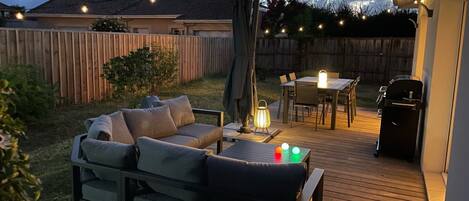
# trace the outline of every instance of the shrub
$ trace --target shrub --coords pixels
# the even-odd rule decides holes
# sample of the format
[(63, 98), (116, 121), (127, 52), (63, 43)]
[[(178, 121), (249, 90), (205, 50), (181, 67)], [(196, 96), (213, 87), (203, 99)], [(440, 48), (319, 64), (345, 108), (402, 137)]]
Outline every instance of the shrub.
[(117, 96), (123, 96), (127, 97), (129, 95), (136, 97), (151, 94), (158, 94), (160, 87), (166, 87), (172, 85), (177, 79), (177, 65), (178, 60), (177, 53), (173, 50), (157, 46), (145, 47), (129, 53), (127, 56), (117, 57), (113, 58), (103, 66), (103, 77), (111, 83)]
[(0, 80), (0, 165), (0, 196), (2, 201), (33, 200), (38, 200), (41, 192), (40, 181), (38, 178), (31, 174), (29, 156), (20, 149), (18, 143), (20, 137), (24, 137), (25, 133), (24, 132), (25, 128), (22, 122), (12, 117), (8, 113), (8, 107), (11, 103), (9, 97), (13, 94), (11, 89), (8, 87), (9, 83), (5, 80)]
[(91, 25), (91, 29), (94, 31), (107, 32), (128, 32), (128, 27), (126, 23), (119, 19), (113, 18), (101, 18), (103, 19), (98, 19)]
[(9, 80), (11, 88), (15, 91), (11, 98), (15, 107), (10, 108), (12, 115), (27, 121), (42, 117), (50, 113), (50, 111), (54, 109), (56, 102), (56, 88), (50, 85), (44, 80), (42, 79), (37, 67), (29, 65), (12, 65), (3, 67), (0, 73), (0, 79)]

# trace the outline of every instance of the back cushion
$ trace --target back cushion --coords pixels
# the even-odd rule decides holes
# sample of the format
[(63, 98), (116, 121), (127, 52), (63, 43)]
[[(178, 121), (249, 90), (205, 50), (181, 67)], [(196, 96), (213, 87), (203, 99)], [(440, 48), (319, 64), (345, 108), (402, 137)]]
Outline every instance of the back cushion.
[(177, 130), (172, 118), (171, 119), (170, 111), (168, 106), (161, 106), (163, 107), (158, 107), (146, 109), (122, 109), (124, 114), (127, 125), (134, 139), (144, 136), (152, 138), (160, 138), (170, 136), (175, 134)]
[[(86, 138), (81, 144), (81, 147), (88, 161), (94, 163), (108, 166), (121, 169), (134, 169), (136, 166), (136, 162), (137, 158), (135, 146), (116, 142), (104, 141)], [(114, 181), (118, 181), (119, 175), (114, 173), (98, 171), (93, 171), (95, 175), (99, 178), (103, 180)]]
[(88, 138), (101, 140), (105, 140), (107, 141), (112, 140), (112, 121), (110, 117), (106, 115), (101, 115), (92, 122), (88, 130), (87, 137)]
[[(137, 168), (143, 171), (173, 179), (194, 183), (206, 183), (206, 164), (207, 152), (208, 151), (169, 143), (145, 137), (137, 138), (137, 145), (140, 151), (140, 156), (138, 162)], [(179, 189), (169, 186), (150, 182), (149, 185), (155, 191), (183, 200), (205, 200), (196, 193)]]
[(170, 109), (171, 113), (171, 115), (174, 121), (177, 128), (181, 127), (186, 125), (195, 123), (195, 117), (193, 113), (191, 105), (187, 96), (181, 96), (176, 98), (164, 100), (158, 102), (159, 105), (168, 105)]
[[(242, 195), (263, 200), (282, 201), (295, 201), (297, 195), (305, 181), (306, 175), (306, 169), (303, 164), (280, 164), (254, 163), (214, 155), (207, 158), (208, 178), (208, 183), (209, 187), (218, 190), (229, 192), (234, 195)], [(234, 198), (226, 197), (220, 197), (215, 200), (231, 200)]]

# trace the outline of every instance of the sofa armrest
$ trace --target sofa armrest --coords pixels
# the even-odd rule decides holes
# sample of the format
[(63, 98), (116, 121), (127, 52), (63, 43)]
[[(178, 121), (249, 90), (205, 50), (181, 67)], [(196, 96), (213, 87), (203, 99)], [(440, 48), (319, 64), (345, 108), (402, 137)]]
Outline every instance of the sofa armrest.
[(322, 169), (315, 168), (305, 184), (301, 193), (297, 200), (298, 201), (312, 201), (310, 200), (317, 201), (322, 201), (323, 197), (323, 184), (324, 170)]
[(222, 111), (212, 110), (204, 109), (194, 108), (192, 109), (193, 113), (198, 114), (209, 115), (218, 117), (217, 118), (217, 126), (222, 127), (223, 127), (224, 123), (224, 112)]

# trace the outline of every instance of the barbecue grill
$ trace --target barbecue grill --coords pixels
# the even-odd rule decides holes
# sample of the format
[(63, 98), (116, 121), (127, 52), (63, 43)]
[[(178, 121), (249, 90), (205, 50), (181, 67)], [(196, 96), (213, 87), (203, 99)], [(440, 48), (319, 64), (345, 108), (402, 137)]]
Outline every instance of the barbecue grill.
[(377, 144), (375, 156), (378, 157), (380, 153), (385, 153), (385, 154), (407, 159), (408, 160), (413, 160), (418, 149), (418, 132), (422, 101), (423, 85), (417, 78), (410, 76), (397, 76), (391, 80), (387, 86), (383, 86), (380, 88), (379, 95), (377, 100), (379, 112), (381, 117), (381, 126), (380, 135)]

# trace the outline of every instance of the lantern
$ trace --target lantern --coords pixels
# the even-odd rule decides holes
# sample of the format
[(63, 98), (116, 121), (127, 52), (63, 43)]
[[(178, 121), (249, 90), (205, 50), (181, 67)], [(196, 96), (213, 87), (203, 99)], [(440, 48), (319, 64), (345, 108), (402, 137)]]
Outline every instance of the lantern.
[(327, 86), (327, 82), (328, 78), (327, 75), (327, 71), (323, 70), (320, 70), (319, 73), (318, 78), (319, 76), (318, 81), (318, 87), (321, 88), (326, 88)]
[(264, 100), (260, 100), (256, 111), (254, 117), (254, 125), (257, 131), (258, 127), (259, 128), (263, 130), (264, 128), (268, 134), (268, 129), (270, 126), (271, 122), (270, 118), (270, 114), (269, 110), (267, 106), (267, 102)]

